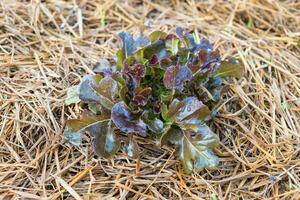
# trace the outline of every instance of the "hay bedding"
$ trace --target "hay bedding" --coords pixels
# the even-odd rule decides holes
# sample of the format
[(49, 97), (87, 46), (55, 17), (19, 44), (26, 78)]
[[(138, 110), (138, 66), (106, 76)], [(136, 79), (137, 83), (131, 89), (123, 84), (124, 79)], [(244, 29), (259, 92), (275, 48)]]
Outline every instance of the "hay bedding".
[[(143, 1), (67, 1), (23, 1), (1, 0), (0, 6), (0, 199), (106, 199), (178, 199), (262, 199), (300, 199), (300, 191), (300, 71), (299, 50), (300, 32), (300, 1), (295, 1), (202, 1)], [(209, 36), (224, 57), (234, 55), (241, 58), (244, 63), (247, 72), (244, 78), (238, 82), (234, 80), (228, 83), (230, 90), (223, 98), (218, 117), (211, 125), (221, 139), (221, 145), (218, 150), (221, 161), (218, 169), (209, 171), (205, 170), (198, 174), (186, 175), (181, 171), (171, 149), (161, 150), (154, 145), (154, 141), (138, 138), (142, 149), (142, 156), (139, 162), (129, 159), (121, 152), (112, 160), (99, 159), (92, 154), (89, 135), (85, 135), (83, 144), (79, 149), (65, 142), (62, 136), (63, 122), (68, 118), (76, 118), (82, 109), (80, 105), (64, 107), (67, 88), (78, 83), (85, 73), (92, 73), (91, 69), (100, 57), (110, 58), (114, 55), (117, 45), (116, 35), (119, 31), (126, 30), (136, 34), (142, 32), (146, 34), (157, 29), (168, 31), (173, 30), (176, 25), (192, 30), (197, 28), (204, 36)]]

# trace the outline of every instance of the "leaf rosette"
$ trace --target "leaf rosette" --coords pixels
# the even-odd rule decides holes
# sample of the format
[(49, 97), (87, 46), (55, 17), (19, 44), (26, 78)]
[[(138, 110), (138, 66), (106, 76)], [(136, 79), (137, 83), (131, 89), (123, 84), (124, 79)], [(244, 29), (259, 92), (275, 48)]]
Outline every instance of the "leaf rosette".
[(176, 28), (176, 34), (170, 34), (160, 31), (155, 31), (147, 37), (142, 36), (135, 38), (130, 34), (123, 32), (119, 34), (123, 46), (118, 50), (115, 61), (100, 60), (94, 69), (95, 75), (85, 75), (78, 86), (74, 86), (69, 90), (66, 101), (67, 105), (81, 101), (86, 104), (91, 113), (79, 119), (67, 120), (64, 134), (68, 141), (75, 145), (81, 145), (81, 134), (86, 131), (92, 135), (92, 144), (95, 154), (105, 158), (112, 158), (121, 148), (129, 157), (138, 158), (139, 146), (133, 135), (158, 138), (161, 144), (175, 146), (177, 158), (181, 161), (184, 171), (188, 173), (201, 171), (205, 168), (209, 169), (214, 168), (218, 165), (219, 159), (214, 153), (214, 148), (218, 146), (219, 138), (210, 128), (207, 124), (215, 115), (216, 106), (225, 90), (223, 79), (227, 77), (241, 77), (245, 71), (242, 64), (233, 59), (222, 60), (219, 53), (207, 39), (199, 37), (197, 32), (187, 33), (181, 28)]

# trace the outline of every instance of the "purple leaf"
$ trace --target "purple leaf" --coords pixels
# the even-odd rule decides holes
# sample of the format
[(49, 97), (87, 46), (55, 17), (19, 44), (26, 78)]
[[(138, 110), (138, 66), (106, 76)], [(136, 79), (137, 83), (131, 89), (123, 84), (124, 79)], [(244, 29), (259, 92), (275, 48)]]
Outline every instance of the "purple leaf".
[(205, 49), (207, 51), (212, 51), (213, 49), (212, 45), (210, 44), (209, 40), (208, 40), (204, 38), (202, 39), (201, 39), (199, 44), (196, 45), (196, 50), (198, 51), (200, 49)]
[(124, 53), (125, 57), (127, 57), (133, 54), (136, 50), (137, 49), (136, 46), (135, 42), (131, 34), (125, 32), (121, 32), (120, 34), (119, 32), (119, 37), (120, 37), (123, 43), (123, 49), (122, 49)]
[(206, 50), (202, 49), (201, 49), (198, 54), (199, 59), (201, 68), (200, 68), (202, 73), (206, 73), (211, 74), (218, 70), (220, 66), (221, 62), (221, 58), (218, 51), (214, 51), (210, 52)]
[(164, 75), (163, 81), (166, 88), (171, 89), (176, 89), (180, 91), (181, 91), (185, 88), (183, 88), (184, 83), (192, 78), (192, 74), (191, 70), (187, 67), (185, 66), (174, 65), (172, 66), (167, 68), (167, 69)]
[(133, 103), (137, 106), (145, 106), (147, 104), (148, 98), (142, 95), (135, 95), (132, 100)]
[(135, 40), (135, 43), (136, 47), (142, 47), (146, 46), (150, 44), (150, 40), (146, 37), (140, 36)]
[(154, 102), (153, 108), (153, 112), (156, 114), (157, 114), (161, 113), (162, 109), (162, 102), (159, 100), (158, 100)]
[(139, 91), (135, 92), (138, 94), (134, 95), (134, 96), (132, 100), (133, 103), (138, 106), (145, 106), (147, 103), (151, 94), (152, 90), (152, 88), (148, 87), (146, 88), (144, 88)]
[(169, 57), (169, 54), (166, 49), (162, 49), (157, 55), (158, 62), (159, 61), (160, 61)]
[(184, 120), (191, 118), (201, 119), (202, 120), (206, 118), (210, 113), (210, 111), (207, 106), (202, 103), (198, 98), (194, 97), (188, 97), (181, 101), (177, 100), (179, 99), (174, 99), (171, 103), (168, 109), (167, 113), (163, 113), (166, 119), (172, 119), (176, 121), (176, 123), (180, 124), (185, 123)]
[(122, 132), (127, 133), (136, 133), (142, 136), (146, 136), (146, 124), (141, 120), (139, 116), (137, 116), (126, 106), (124, 102), (119, 102), (113, 106), (111, 116), (113, 121), (117, 128), (119, 128)]
[(106, 76), (111, 76), (116, 69), (110, 65), (109, 61), (105, 59), (100, 59), (98, 63), (96, 65), (93, 70), (96, 73), (102, 73)]
[(195, 49), (197, 44), (196, 43), (194, 39), (193, 34), (189, 33), (187, 33), (184, 35), (184, 39), (188, 42), (189, 47), (188, 45), (189, 49), (191, 49), (192, 53)]
[(167, 40), (171, 40), (178, 39), (178, 37), (174, 34), (168, 34), (165, 39)]
[(182, 27), (176, 27), (176, 31), (175, 29), (177, 35), (179, 38), (183, 38), (183, 32), (184, 32)]
[(95, 103), (93, 102), (99, 103), (101, 98), (97, 91), (95, 89), (98, 85), (101, 77), (99, 74), (95, 76), (89, 75), (84, 76), (84, 77), (79, 87), (79, 97), (82, 101), (90, 103)]
[(149, 60), (149, 65), (156, 65), (158, 62), (158, 57), (155, 55), (153, 55)]
[(123, 72), (129, 76), (135, 81), (136, 81), (138, 84), (143, 76), (144, 78), (145, 72), (145, 66), (141, 64), (137, 64), (131, 65), (125, 64), (123, 71)]

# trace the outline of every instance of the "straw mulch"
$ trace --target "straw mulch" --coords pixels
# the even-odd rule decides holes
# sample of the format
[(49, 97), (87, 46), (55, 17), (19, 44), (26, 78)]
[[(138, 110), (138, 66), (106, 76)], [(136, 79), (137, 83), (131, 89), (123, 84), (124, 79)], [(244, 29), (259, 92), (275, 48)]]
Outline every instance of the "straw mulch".
[[(168, 1), (133, 0), (129, 1), (92, 1), (88, 0), (76, 1), (24, 1), (0, 0), (0, 199), (214, 199), (300, 199), (300, 74), (300, 2), (296, 0), (278, 1), (257, 0), (243, 1)], [(118, 46), (117, 33), (124, 30), (137, 34), (141, 33), (146, 34), (154, 30), (174, 31), (175, 26), (181, 26), (189, 30), (198, 29), (200, 33), (209, 38), (225, 57), (232, 55), (241, 59), (246, 67), (246, 75), (240, 80), (231, 80), (226, 83), (230, 86), (229, 94), (224, 95), (218, 116), (211, 125), (213, 129), (221, 138), (221, 146), (216, 150), (221, 159), (219, 167), (215, 170), (205, 170), (197, 174), (187, 175), (182, 172), (171, 148), (160, 149), (154, 140), (138, 138), (142, 152), (140, 162), (128, 159), (123, 152), (119, 152), (112, 161), (95, 157), (91, 150), (89, 134), (84, 135), (84, 144), (78, 149), (66, 142), (62, 135), (65, 119), (78, 117), (82, 109), (80, 104), (66, 107), (64, 104), (67, 88), (78, 83), (84, 74), (92, 72), (92, 68), (100, 58), (112, 58)]]

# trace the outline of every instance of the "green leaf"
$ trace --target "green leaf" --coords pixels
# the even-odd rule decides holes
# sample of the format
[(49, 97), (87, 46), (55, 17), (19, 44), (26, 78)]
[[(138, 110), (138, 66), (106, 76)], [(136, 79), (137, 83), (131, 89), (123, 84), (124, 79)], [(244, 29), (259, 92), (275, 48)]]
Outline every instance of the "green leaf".
[(125, 86), (125, 82), (124, 78), (123, 78), (121, 73), (119, 72), (115, 72), (110, 76), (121, 85), (123, 86), (124, 84)]
[(160, 144), (163, 145), (180, 145), (180, 140), (181, 142), (183, 131), (178, 128), (173, 128), (169, 127), (162, 136), (160, 140)]
[(101, 109), (100, 111), (100, 107), (99, 104), (94, 103), (90, 103), (88, 104), (88, 108), (92, 113), (96, 114), (100, 113)]
[(239, 62), (233, 59), (231, 59), (227, 61), (222, 61), (221, 64), (220, 68), (215, 72), (214, 76), (227, 77), (229, 76), (234, 77), (240, 78), (241, 77), (244, 75), (245, 71), (244, 67), (241, 62)]
[(202, 170), (205, 168), (210, 169), (214, 168), (218, 165), (219, 161), (218, 157), (214, 155), (213, 151), (210, 149), (218, 144), (218, 137), (208, 128), (199, 127), (197, 132), (184, 131), (177, 129), (171, 129), (164, 135), (162, 140), (162, 144), (168, 143), (177, 146), (176, 155), (181, 161), (184, 171), (187, 173), (197, 172)]
[(210, 111), (208, 107), (195, 97), (188, 97), (179, 102), (179, 100), (174, 98), (167, 111), (165, 105), (163, 108), (163, 118), (168, 120), (172, 119), (176, 121), (176, 123), (180, 123), (184, 120), (188, 118), (194, 118), (203, 120), (204, 119), (208, 116), (210, 115)]
[(127, 140), (126, 140), (124, 145), (123, 148), (124, 152), (130, 157), (134, 159), (138, 158), (139, 156), (139, 147), (137, 143), (132, 136), (131, 134)]
[(110, 77), (105, 77), (100, 81), (99, 85), (95, 88), (99, 95), (99, 103), (104, 107), (107, 109), (111, 110), (113, 106), (115, 101), (114, 99), (118, 92), (118, 84), (115, 80)]
[(183, 102), (183, 106), (179, 109), (176, 115), (176, 121), (181, 121), (189, 117), (204, 106), (205, 106), (204, 104), (195, 97), (187, 97), (181, 102)]
[(221, 97), (221, 96), (226, 88), (222, 86), (223, 80), (221, 77), (217, 76), (213, 77), (211, 77), (205, 80), (204, 82), (200, 83), (198, 91), (199, 97), (200, 100), (204, 103), (208, 105), (209, 102), (218, 102)]
[(162, 110), (161, 115), (163, 120), (166, 122), (171, 120), (169, 117), (168, 113), (168, 109), (167, 105), (163, 103), (162, 106)]
[(166, 47), (170, 52), (171, 50), (172, 55), (176, 55), (178, 53), (179, 47), (179, 39), (175, 39), (173, 38), (171, 39), (166, 41)]
[(90, 75), (88, 75), (84, 76), (82, 82), (80, 83), (79, 90), (79, 98), (83, 101), (89, 103), (99, 103), (101, 98), (95, 88), (98, 86), (99, 82), (101, 79), (101, 75), (98, 74), (94, 76)]
[(232, 23), (230, 23), (226, 25), (224, 29), (224, 31), (231, 35), (233, 34), (233, 28)]
[(162, 31), (156, 31), (152, 32), (149, 36), (149, 38), (152, 43), (158, 40), (162, 40), (166, 38), (167, 35), (168, 34)]
[(197, 29), (196, 29), (193, 34), (193, 37), (196, 44), (199, 44), (200, 42), (199, 34)]
[(126, 105), (129, 105), (130, 101), (130, 100), (127, 94), (128, 94), (128, 88), (127, 86), (123, 86), (119, 91), (119, 96), (120, 100), (124, 101)]
[(165, 42), (161, 40), (158, 40), (148, 46), (145, 47), (139, 50), (137, 53), (138, 54), (140, 58), (145, 59), (149, 59), (154, 55), (156, 55), (160, 57), (159, 59), (161, 59), (167, 55), (164, 55), (165, 46)]
[(87, 75), (89, 76), (85, 76), (81, 84), (80, 85), (79, 92), (79, 96), (81, 100), (89, 103), (96, 103), (100, 104), (105, 108), (109, 110), (111, 110), (114, 104), (114, 98), (118, 91), (118, 84), (112, 77), (108, 76), (100, 80), (100, 77), (96, 75), (97, 76), (93, 76)]
[(100, 115), (97, 115), (93, 116), (89, 116), (82, 119), (75, 119), (67, 120), (66, 123), (66, 129), (65, 127), (64, 135), (71, 144), (76, 145), (80, 145), (81, 143), (81, 134), (89, 127), (101, 122), (109, 120), (109, 117), (107, 116)]
[(209, 127), (204, 124), (200, 119), (209, 116), (210, 113), (207, 107), (200, 101), (195, 97), (188, 97), (181, 101), (174, 99), (169, 107), (169, 111), (167, 115), (168, 118), (174, 118), (177, 126), (176, 128), (172, 127), (166, 131), (163, 135), (161, 139), (161, 144), (171, 144), (177, 146), (177, 154), (182, 163), (183, 168), (187, 173), (191, 173), (193, 171), (199, 171), (205, 168), (211, 168), (215, 167), (218, 163), (218, 157), (214, 155), (210, 148), (211, 148), (217, 145), (219, 141), (218, 137), (211, 131)]
[(198, 109), (194, 114), (196, 117), (197, 115), (197, 118), (201, 120), (205, 120), (210, 116), (211, 112), (211, 111), (208, 106), (204, 105), (202, 106), (200, 106), (202, 107)]
[(117, 51), (117, 56), (116, 67), (117, 65), (118, 69), (122, 69), (123, 67), (124, 62), (125, 58), (125, 54), (123, 50), (121, 49)]
[(197, 45), (195, 41), (195, 39), (193, 35), (194, 34), (188, 33), (183, 36), (183, 40), (186, 45), (189, 49), (191, 49), (195, 48), (196, 44)]
[(93, 148), (95, 153), (99, 156), (106, 158), (112, 158), (120, 148), (120, 142), (116, 137), (114, 132), (111, 126), (111, 121), (103, 121), (105, 122), (100, 122), (93, 128), (95, 131), (93, 134), (94, 137), (93, 142)]
[(197, 142), (200, 144), (209, 147), (216, 147), (219, 143), (219, 139), (218, 137), (206, 124), (199, 120), (195, 120), (195, 124), (194, 122), (193, 126), (186, 126), (186, 130), (189, 131), (191, 131), (198, 134), (193, 138), (201, 139)]
[(78, 86), (73, 86), (68, 89), (67, 94), (67, 98), (65, 99), (65, 103), (67, 106), (71, 104), (78, 103), (80, 102), (79, 93), (79, 86), (77, 85)]
[(211, 200), (219, 200), (217, 196), (218, 195), (212, 194), (211, 196)]
[(176, 115), (184, 105), (184, 102), (180, 101), (177, 99), (173, 99), (173, 100), (169, 106), (169, 107), (165, 115), (166, 120), (167, 119), (170, 119), (175, 118)]
[(100, 23), (102, 27), (106, 25), (105, 24), (106, 12), (101, 10), (100, 13)]
[(249, 18), (248, 23), (247, 21), (247, 26), (249, 29), (253, 28), (253, 22), (252, 18)]
[(142, 119), (146, 124), (148, 129), (153, 132), (155, 133), (159, 133), (163, 130), (164, 126), (164, 125), (163, 121), (162, 121), (156, 117), (155, 116), (151, 116), (151, 113), (148, 111), (144, 111), (144, 113), (142, 115)]

